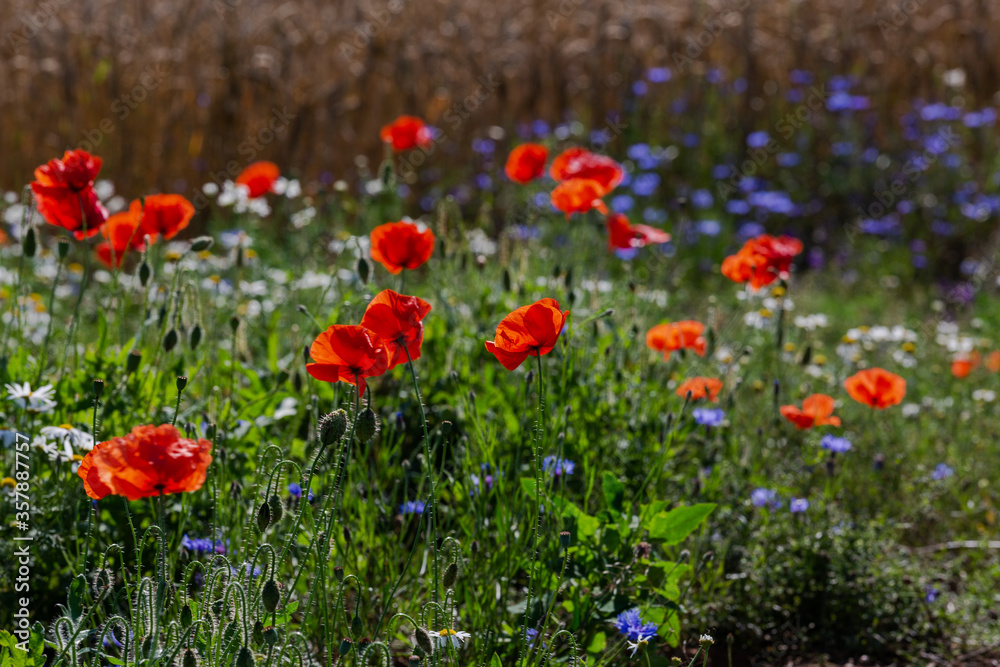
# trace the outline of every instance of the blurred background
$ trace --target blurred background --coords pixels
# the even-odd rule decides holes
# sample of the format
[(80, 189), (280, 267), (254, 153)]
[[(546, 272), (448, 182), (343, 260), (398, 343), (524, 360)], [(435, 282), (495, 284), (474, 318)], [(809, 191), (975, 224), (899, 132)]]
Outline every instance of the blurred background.
[[(850, 75), (853, 90), (866, 96), (872, 113), (863, 120), (872, 137), (892, 135), (905, 108), (916, 99), (941, 102), (970, 110), (995, 105), (1000, 87), (1000, 13), (992, 0), (767, 0), (625, 2), (596, 0), (413, 1), (397, 0), (6, 0), (0, 4), (0, 149), (4, 156), (0, 187), (19, 190), (38, 165), (72, 147), (82, 147), (104, 157), (104, 172), (127, 197), (158, 190), (188, 193), (234, 159), (241, 167), (253, 159), (271, 159), (302, 180), (307, 191), (357, 176), (359, 153), (376, 162), (383, 155), (377, 130), (402, 112), (418, 115), (445, 132), (434, 168), (461, 167), (469, 157), (474, 137), (494, 136), (504, 149), (519, 138), (488, 129), (577, 120), (594, 129), (622, 118), (639, 119), (649, 140), (667, 140), (680, 121), (664, 112), (681, 99), (686, 132), (708, 121), (734, 136), (775, 125), (795, 71), (805, 71), (815, 83)], [(730, 96), (705, 117), (715, 71), (735, 84)]]

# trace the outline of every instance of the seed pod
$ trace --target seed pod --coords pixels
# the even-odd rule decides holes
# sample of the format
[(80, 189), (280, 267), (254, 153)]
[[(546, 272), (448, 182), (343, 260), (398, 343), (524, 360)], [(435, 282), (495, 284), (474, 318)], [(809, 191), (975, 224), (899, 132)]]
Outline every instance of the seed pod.
[(338, 583), (343, 582), (344, 578), (344, 572), (342, 566), (334, 566), (334, 575)]
[(185, 652), (182, 665), (184, 667), (197, 667), (197, 660), (196, 655), (193, 650), (189, 648)]
[(64, 260), (68, 255), (70, 247), (70, 240), (64, 237), (59, 239), (57, 248), (58, 254), (60, 260)]
[(409, 667), (419, 667), (421, 662), (420, 656), (412, 655), (408, 659), (408, 663)]
[(364, 628), (363, 623), (358, 614), (356, 613), (351, 622), (351, 634), (355, 637), (359, 637), (363, 632)]
[(263, 643), (263, 631), (264, 627), (262, 621), (258, 619), (255, 623), (252, 633), (252, 640), (255, 644), (259, 645)]
[(182, 627), (186, 629), (190, 626), (193, 621), (193, 617), (192, 612), (190, 606), (186, 604), (183, 608), (181, 614), (181, 621)]
[(417, 644), (427, 655), (431, 655), (433, 652), (433, 647), (430, 636), (426, 629), (418, 626), (415, 631), (415, 639)]
[(277, 523), (282, 519), (283, 511), (281, 500), (277, 495), (272, 495), (268, 502), (270, 510), (271, 519), (271, 523)]
[(278, 634), (277, 630), (273, 625), (264, 630), (263, 635), (264, 642), (269, 646), (273, 647), (277, 643), (278, 639)]
[(240, 319), (233, 315), (230, 319), (230, 326), (234, 334), (238, 328), (240, 324)]
[(29, 226), (25, 236), (22, 248), (23, 255), (28, 258), (31, 258), (35, 256), (37, 249), (37, 242), (35, 229), (33, 226)]
[(503, 275), (503, 287), (505, 292), (510, 292), (512, 287), (512, 282), (510, 272), (508, 268), (504, 268)]
[(176, 381), (176, 387), (178, 392), (182, 392), (187, 385), (188, 379), (186, 376), (177, 376)]
[(202, 328), (200, 323), (196, 323), (192, 329), (189, 338), (189, 347), (193, 350), (197, 348), (201, 341), (202, 337)]
[(322, 417), (319, 423), (319, 439), (325, 446), (329, 446), (340, 440), (346, 431), (348, 423), (348, 417), (346, 412), (341, 408)]
[(262, 600), (264, 607), (268, 613), (274, 613), (278, 604), (280, 595), (278, 587), (276, 583), (272, 578), (265, 583), (262, 593)]
[(358, 419), (357, 430), (358, 437), (361, 442), (367, 443), (378, 433), (379, 427), (377, 416), (370, 407), (362, 411)]
[(143, 287), (146, 287), (151, 277), (151, 269), (148, 263), (144, 259), (139, 266), (139, 276), (140, 282)]
[(93, 381), (93, 386), (95, 398), (99, 400), (103, 393), (105, 382), (103, 379), (95, 378)]
[(559, 535), (560, 546), (565, 549), (569, 547), (571, 542), (571, 534), (567, 531), (562, 531)]
[(210, 249), (214, 243), (214, 239), (209, 236), (200, 236), (194, 239), (193, 239), (190, 250), (194, 252), (201, 252)]
[(359, 258), (357, 268), (358, 275), (362, 283), (367, 283), (370, 273), (370, 268), (368, 263), (365, 258)]
[(257, 526), (260, 532), (264, 532), (270, 523), (270, 509), (267, 502), (261, 504), (257, 514)]
[(352, 639), (346, 637), (341, 640), (339, 648), (339, 652), (341, 656), (345, 656), (351, 652), (353, 645)]
[(252, 653), (249, 648), (244, 646), (240, 650), (235, 663), (236, 667), (254, 667), (255, 661)]
[(446, 435), (450, 433), (453, 425), (451, 421), (446, 421), (441, 422), (440, 428), (442, 433)]
[(442, 582), (445, 588), (452, 588), (456, 582), (458, 574), (458, 568), (456, 563), (452, 562), (447, 567), (443, 575)]
[(175, 328), (171, 328), (164, 337), (163, 342), (163, 347), (164, 351), (169, 352), (175, 347), (178, 341), (178, 334)]

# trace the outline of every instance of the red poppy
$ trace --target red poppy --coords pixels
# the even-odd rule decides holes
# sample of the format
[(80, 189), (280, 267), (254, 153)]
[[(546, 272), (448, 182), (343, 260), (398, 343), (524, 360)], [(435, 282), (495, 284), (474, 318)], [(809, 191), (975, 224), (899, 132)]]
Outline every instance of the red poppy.
[(550, 196), (552, 204), (559, 210), (564, 212), (568, 220), (572, 213), (578, 212), (582, 213), (595, 208), (606, 215), (609, 210), (601, 199), (606, 193), (598, 182), (587, 179), (571, 179), (562, 182), (553, 189)]
[(566, 150), (555, 158), (550, 168), (550, 174), (554, 180), (561, 182), (566, 180), (582, 178), (596, 181), (603, 189), (602, 196), (610, 192), (620, 183), (624, 175), (624, 171), (618, 163), (609, 157), (593, 153), (581, 147), (574, 147)]
[(392, 290), (383, 290), (368, 305), (360, 325), (378, 335), (386, 345), (389, 358), (388, 370), (407, 360), (407, 353), (411, 361), (420, 358), (423, 335), (422, 319), (431, 311), (431, 305), (418, 297), (401, 295)]
[(707, 343), (703, 335), (704, 331), (704, 325), (698, 321), (688, 320), (656, 325), (647, 332), (646, 339), (647, 347), (654, 350), (664, 353), (664, 359), (669, 359), (672, 352), (682, 349), (693, 349), (698, 356), (705, 356)]
[(205, 480), (207, 468), (212, 460), (211, 451), (212, 443), (204, 439), (184, 439), (173, 425), (165, 424), (160, 426), (146, 425), (134, 427), (130, 434), (100, 443), (83, 458), (77, 473), (83, 481), (87, 495), (94, 499), (101, 499), (109, 495), (123, 495), (130, 500), (159, 495), (197, 491)]
[(246, 186), (249, 191), (248, 195), (251, 199), (260, 197), (272, 191), (274, 183), (280, 176), (280, 169), (275, 163), (268, 161), (258, 161), (247, 166), (236, 178), (236, 184)]
[(137, 201), (126, 211), (117, 213), (109, 217), (99, 230), (108, 242), (98, 244), (95, 249), (101, 262), (110, 268), (120, 267), (126, 253), (129, 249), (141, 250), (145, 249), (145, 237), (141, 227), (141, 211)]
[[(183, 196), (176, 194), (156, 194), (145, 197), (142, 212), (141, 224), (144, 233), (154, 237), (161, 235), (166, 239), (171, 239), (187, 226), (195, 213), (195, 209), (192, 203)], [(137, 200), (132, 205), (138, 203), (142, 207), (142, 203)]]
[(546, 298), (527, 306), (520, 307), (506, 316), (497, 327), (495, 339), (485, 343), (487, 350), (495, 356), (506, 369), (513, 370), (519, 367), (528, 356), (541, 356), (549, 353), (555, 346), (565, 324), (569, 311), (561, 311), (556, 299)]
[(65, 151), (63, 159), (53, 159), (36, 169), (34, 173), (35, 179), (31, 185), (39, 212), (48, 223), (71, 231), (78, 240), (82, 240), (85, 235), (83, 231), (85, 222), (87, 237), (95, 235), (108, 216), (108, 212), (99, 200), (93, 187), (94, 181), (101, 168), (102, 160), (82, 150)]
[(703, 377), (694, 377), (682, 382), (675, 392), (678, 396), (686, 398), (689, 393), (692, 400), (707, 398), (715, 403), (719, 393), (723, 386), (723, 381), (717, 378)]
[(389, 124), (382, 127), (380, 133), (381, 140), (386, 143), (390, 143), (394, 152), (399, 153), (417, 147), (427, 148), (433, 141), (433, 133), (423, 120), (414, 116), (404, 115), (399, 117)]
[(307, 364), (307, 371), (316, 379), (328, 382), (342, 381), (357, 386), (359, 396), (365, 391), (366, 385), (365, 378), (378, 376), (384, 373), (388, 366), (388, 356), (385, 342), (376, 334), (362, 326), (348, 325), (333, 325), (315, 339), (310, 349), (310, 355), (316, 362)]
[(800, 430), (805, 430), (817, 426), (824, 425), (841, 426), (840, 418), (832, 415), (836, 405), (833, 398), (824, 394), (814, 394), (804, 399), (801, 411), (796, 405), (785, 405), (780, 408), (780, 413)]
[(656, 228), (642, 224), (632, 225), (624, 214), (616, 213), (608, 216), (606, 223), (608, 231), (608, 247), (609, 251), (639, 248), (649, 245), (666, 243), (671, 239), (670, 234)]
[(883, 409), (900, 403), (904, 398), (906, 391), (906, 382), (902, 377), (878, 367), (860, 371), (845, 380), (844, 386), (849, 395), (855, 400), (876, 409)]
[(965, 378), (978, 366), (981, 360), (981, 356), (976, 350), (969, 354), (959, 354), (954, 357), (952, 362), (951, 369), (952, 375), (957, 378)]
[(398, 274), (403, 269), (415, 269), (427, 262), (432, 255), (436, 236), (428, 227), (422, 229), (412, 222), (393, 222), (380, 225), (370, 232), (370, 252), (372, 260), (379, 262), (392, 274)]
[(989, 371), (996, 373), (1000, 371), (1000, 351), (992, 351), (987, 357), (985, 364)]
[(735, 282), (743, 283), (750, 282), (752, 289), (758, 289), (773, 282), (779, 278), (787, 279), (793, 258), (802, 252), (803, 246), (800, 240), (787, 236), (773, 237), (766, 234), (747, 240), (737, 253), (728, 257), (722, 263), (722, 274)]
[(547, 147), (539, 144), (527, 143), (516, 147), (511, 151), (505, 166), (505, 173), (511, 180), (521, 184), (525, 184), (541, 176), (544, 172), (545, 165), (548, 155)]

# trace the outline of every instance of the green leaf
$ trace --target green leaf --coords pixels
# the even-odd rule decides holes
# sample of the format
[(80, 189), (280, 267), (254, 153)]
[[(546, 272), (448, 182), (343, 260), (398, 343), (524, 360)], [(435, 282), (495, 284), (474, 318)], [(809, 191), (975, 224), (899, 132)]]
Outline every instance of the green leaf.
[(602, 484), (605, 500), (608, 508), (621, 513), (624, 501), (624, 485), (614, 474), (609, 471), (603, 471)]
[(594, 635), (586, 649), (587, 653), (596, 654), (602, 652), (605, 648), (607, 644), (606, 635), (604, 632), (599, 632)]
[(500, 659), (496, 653), (494, 653), (491, 660), (491, 667), (502, 667), (502, 664)]
[(651, 539), (663, 541), (665, 545), (671, 545), (678, 544), (692, 533), (701, 525), (717, 505), (710, 503), (703, 503), (685, 507), (679, 507), (665, 513), (659, 513), (650, 520), (648, 528)]
[(524, 491), (530, 498), (534, 499), (536, 496), (536, 483), (534, 478), (523, 477), (520, 479), (522, 487)]

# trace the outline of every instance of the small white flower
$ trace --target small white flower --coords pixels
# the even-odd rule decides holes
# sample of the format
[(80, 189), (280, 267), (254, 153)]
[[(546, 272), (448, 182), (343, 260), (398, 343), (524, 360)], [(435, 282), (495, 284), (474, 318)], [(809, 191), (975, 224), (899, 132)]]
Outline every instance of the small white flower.
[(69, 424), (63, 424), (58, 426), (46, 426), (41, 429), (41, 434), (50, 440), (59, 442), (63, 444), (68, 443), (74, 448), (85, 451), (91, 451), (95, 445), (93, 436), (78, 429)]
[(293, 397), (285, 397), (274, 411), (273, 419), (278, 420), (287, 417), (294, 416), (297, 412), (298, 401)]
[(993, 402), (996, 398), (996, 392), (988, 389), (978, 389), (973, 392), (972, 396), (974, 400), (980, 401), (988, 403)]
[(643, 635), (639, 635), (636, 641), (627, 641), (627, 646), (631, 651), (630, 657), (634, 657), (639, 648), (648, 645), (649, 638)]
[(53, 410), (57, 404), (54, 399), (54, 385), (45, 385), (35, 390), (31, 390), (30, 384), (26, 382), (21, 385), (16, 383), (4, 385), (8, 392), (8, 398), (21, 408), (29, 412), (44, 413)]
[(433, 631), (428, 634), (432, 637), (436, 639), (439, 646), (445, 648), (449, 645), (458, 648), (463, 642), (471, 637), (470, 633), (463, 631), (457, 631), (453, 629), (443, 629), (439, 631)]

